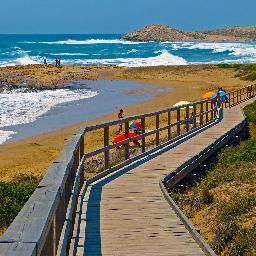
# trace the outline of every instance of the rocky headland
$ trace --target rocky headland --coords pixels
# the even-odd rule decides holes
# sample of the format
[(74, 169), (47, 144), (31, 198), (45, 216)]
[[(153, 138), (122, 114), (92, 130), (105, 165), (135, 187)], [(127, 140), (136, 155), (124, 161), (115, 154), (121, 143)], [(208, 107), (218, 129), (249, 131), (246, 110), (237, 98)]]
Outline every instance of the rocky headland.
[(226, 27), (222, 29), (213, 30), (201, 31), (188, 32), (165, 25), (153, 24), (154, 25), (149, 25), (145, 27), (134, 32), (129, 33), (122, 36), (122, 39), (132, 41), (154, 41), (158, 42), (173, 41), (212, 41), (220, 42), (227, 41), (256, 41), (256, 26), (246, 27)]

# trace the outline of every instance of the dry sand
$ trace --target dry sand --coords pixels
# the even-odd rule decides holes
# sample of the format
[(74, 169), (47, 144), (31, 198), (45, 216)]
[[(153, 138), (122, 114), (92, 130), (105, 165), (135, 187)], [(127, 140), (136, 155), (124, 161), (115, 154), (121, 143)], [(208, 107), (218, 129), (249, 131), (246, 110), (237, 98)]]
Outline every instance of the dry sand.
[[(90, 67), (63, 67), (63, 70), (80, 70), (75, 76), (69, 77), (65, 73), (59, 73), (56, 81), (61, 77), (63, 81), (94, 78), (123, 79), (165, 87), (170, 87), (175, 90), (157, 96), (151, 100), (143, 103), (130, 106), (125, 109), (125, 116), (137, 114), (148, 112), (168, 107), (181, 100), (195, 101), (201, 99), (203, 93), (220, 85), (228, 90), (248, 84), (248, 82), (243, 81), (236, 77), (233, 69), (221, 69), (216, 66), (183, 66), (181, 67), (162, 67), (140, 68)], [(10, 180), (19, 175), (32, 175), (39, 176), (44, 175), (51, 164), (58, 156), (63, 147), (66, 142), (79, 127), (106, 121), (116, 119), (116, 113), (89, 121), (80, 123), (66, 128), (45, 134), (33, 137), (10, 144), (0, 145), (0, 180)], [(45, 67), (41, 65), (42, 71), (39, 66), (36, 69), (37, 74), (33, 76), (35, 80), (40, 81), (45, 71)], [(29, 67), (16, 67), (10, 72), (21, 72), (17, 70), (28, 69), (29, 77), (31, 75)], [(0, 69), (0, 80), (3, 74), (8, 75), (10, 68), (7, 70)], [(83, 76), (79, 72), (85, 70), (87, 73), (87, 77)], [(27, 73), (23, 73), (22, 79), (25, 79)], [(47, 79), (53, 77), (50, 73)], [(47, 67), (52, 70), (56, 67)], [(131, 92), (136, 94), (136, 90)], [(33, 65), (32, 70), (36, 68)]]

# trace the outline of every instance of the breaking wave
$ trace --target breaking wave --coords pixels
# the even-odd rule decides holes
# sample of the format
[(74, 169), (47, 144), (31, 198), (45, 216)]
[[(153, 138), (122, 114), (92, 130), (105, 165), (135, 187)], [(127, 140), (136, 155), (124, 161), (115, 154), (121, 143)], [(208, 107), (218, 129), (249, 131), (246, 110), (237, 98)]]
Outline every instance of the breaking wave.
[(34, 42), (26, 41), (21, 43), (34, 44), (61, 44), (74, 45), (78, 45), (95, 44), (128, 44), (126, 45), (142, 44), (146, 42), (137, 42), (127, 41), (119, 39), (108, 40), (104, 39), (95, 39), (81, 40), (77, 40), (67, 39), (69, 40), (57, 41), (52, 41), (46, 42), (48, 41), (42, 42)]
[(255, 44), (245, 43), (183, 43), (179, 44), (173, 44), (174, 49), (191, 49), (198, 50), (196, 49), (203, 50), (212, 50), (213, 53), (223, 53), (227, 52), (229, 55), (238, 56), (249, 56), (256, 57), (256, 46)]
[(131, 67), (155, 66), (159, 66), (178, 65), (186, 65), (188, 64), (186, 60), (178, 56), (175, 56), (170, 53), (166, 50), (162, 50), (160, 55), (154, 57), (142, 58), (126, 58), (106, 59), (100, 59), (80, 60), (76, 60), (75, 63), (78, 64), (94, 65), (98, 64), (109, 65), (113, 65)]
[(11, 52), (7, 52), (3, 54), (8, 55), (14, 57), (12, 56), (17, 56), (17, 58), (7, 61), (2, 62), (0, 63), (0, 67), (12, 66), (21, 65), (37, 64), (41, 64), (42, 63), (42, 59), (40, 56), (34, 57), (29, 56), (29, 54), (27, 54), (31, 51), (26, 51), (19, 49), (16, 50)]
[(48, 53), (49, 55), (56, 56), (87, 56), (90, 54), (84, 53)]

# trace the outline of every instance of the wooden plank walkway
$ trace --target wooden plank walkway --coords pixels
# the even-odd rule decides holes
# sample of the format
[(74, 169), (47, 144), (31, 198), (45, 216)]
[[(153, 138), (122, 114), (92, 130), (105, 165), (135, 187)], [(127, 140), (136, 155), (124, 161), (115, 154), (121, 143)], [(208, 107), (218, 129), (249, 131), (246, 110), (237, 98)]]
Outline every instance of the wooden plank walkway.
[(249, 99), (249, 101), (231, 109), (224, 110), (224, 119), (219, 123), (198, 134), (172, 149), (153, 158), (146, 158), (144, 163), (140, 164), (134, 163), (90, 185), (87, 190), (83, 203), (79, 233), (75, 234), (78, 239), (78, 245), (76, 248), (75, 255), (86, 255), (91, 256), (110, 255), (114, 256), (125, 255), (130, 255), (137, 256), (145, 255), (149, 256), (154, 255), (194, 255), (199, 256), (205, 254), (192, 237), (165, 199), (159, 187), (159, 181), (178, 167), (187, 160), (201, 152), (209, 145), (228, 132), (237, 125), (244, 121), (244, 116), (240, 106), (254, 101)]

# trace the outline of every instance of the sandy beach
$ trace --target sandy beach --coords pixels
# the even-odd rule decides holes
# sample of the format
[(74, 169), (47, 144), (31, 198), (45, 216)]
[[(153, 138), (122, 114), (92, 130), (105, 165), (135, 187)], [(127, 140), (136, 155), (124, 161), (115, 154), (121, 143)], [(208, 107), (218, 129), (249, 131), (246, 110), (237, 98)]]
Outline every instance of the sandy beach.
[[(164, 93), (158, 94), (151, 99), (142, 103), (131, 105), (125, 108), (125, 116), (143, 113), (169, 107), (179, 101), (184, 100), (193, 101), (201, 99), (203, 93), (207, 91), (216, 89), (219, 84), (228, 90), (248, 84), (250, 83), (237, 77), (233, 69), (222, 69), (217, 66), (185, 66), (134, 68), (96, 67), (64, 67), (55, 79), (51, 72), (54, 72), (56, 68), (48, 65), (47, 67), (34, 65), (31, 66), (0, 68), (0, 82), (4, 77), (12, 77), (16, 74), (22, 77), (17, 80), (6, 83), (18, 85), (22, 80), (26, 79), (30, 81), (29, 86), (33, 87), (37, 85), (51, 87), (62, 86), (68, 81), (83, 79), (99, 79), (126, 80), (144, 84), (149, 84), (155, 86), (155, 88), (171, 88), (171, 90)], [(0, 180), (10, 180), (19, 175), (26, 175), (43, 176), (51, 164), (58, 156), (67, 140), (71, 137), (75, 130), (81, 127), (88, 125), (111, 120), (116, 118), (117, 113), (112, 113), (101, 117), (84, 122), (80, 122), (74, 125), (51, 132), (32, 137), (12, 143), (0, 145)], [(141, 91), (131, 90), (131, 94), (141, 93)], [(77, 71), (68, 76), (70, 70)], [(51, 85), (46, 81), (55, 81)], [(57, 81), (63, 81), (59, 85)]]

